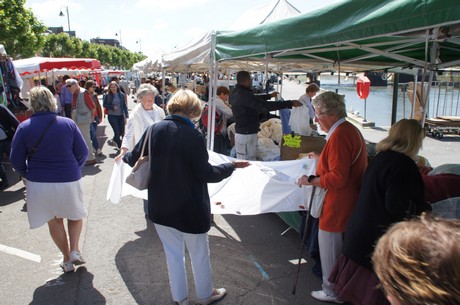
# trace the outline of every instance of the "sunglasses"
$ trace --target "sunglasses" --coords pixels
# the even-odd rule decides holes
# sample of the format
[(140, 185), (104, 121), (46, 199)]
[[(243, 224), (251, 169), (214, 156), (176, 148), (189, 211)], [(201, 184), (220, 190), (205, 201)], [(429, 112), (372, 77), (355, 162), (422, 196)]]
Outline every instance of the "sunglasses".
[(72, 86), (73, 86), (73, 84), (71, 85), (66, 85), (67, 88), (68, 86), (68, 88)]

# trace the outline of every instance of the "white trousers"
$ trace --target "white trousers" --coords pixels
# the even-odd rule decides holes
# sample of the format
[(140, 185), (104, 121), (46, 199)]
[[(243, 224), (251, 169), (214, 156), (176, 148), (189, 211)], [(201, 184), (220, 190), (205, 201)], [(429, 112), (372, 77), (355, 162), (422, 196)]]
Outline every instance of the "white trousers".
[(238, 159), (247, 160), (253, 160), (255, 161), (257, 157), (258, 145), (258, 139), (257, 134), (240, 134), (236, 133), (235, 136), (235, 144), (237, 157)]
[(343, 232), (329, 232), (319, 229), (318, 236), (319, 247), (321, 263), (322, 271), (322, 276), (323, 280), (322, 289), (327, 295), (332, 296), (336, 296), (334, 289), (334, 284), (330, 283), (328, 279), (333, 268), (338, 259), (342, 249), (343, 243)]
[(211, 296), (213, 292), (208, 235), (207, 233), (199, 234), (194, 234), (184, 233), (170, 227), (154, 224), (160, 239), (162, 241), (166, 257), (171, 291), (174, 302), (179, 302), (188, 297), (188, 288), (185, 261), (185, 244), (189, 253), (194, 279), (196, 291), (196, 295), (198, 299), (205, 299)]

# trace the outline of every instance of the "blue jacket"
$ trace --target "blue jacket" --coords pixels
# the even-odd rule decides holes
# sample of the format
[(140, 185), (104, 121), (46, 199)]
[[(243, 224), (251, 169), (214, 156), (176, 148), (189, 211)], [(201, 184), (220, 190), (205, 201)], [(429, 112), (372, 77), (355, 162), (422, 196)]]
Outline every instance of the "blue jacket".
[[(152, 153), (151, 162), (151, 179), (148, 189), (149, 217), (154, 223), (174, 228), (182, 232), (194, 234), (200, 234), (209, 231), (211, 222), (210, 215), (210, 201), (208, 192), (207, 183), (218, 182), (230, 176), (234, 169), (231, 163), (227, 163), (215, 166), (208, 163), (208, 154), (204, 140), (198, 130), (194, 129), (193, 123), (189, 120), (179, 116), (173, 115), (158, 123), (153, 128), (151, 148)], [(146, 131), (133, 150), (125, 155), (124, 160), (132, 167), (140, 156), (142, 145), (146, 138)]]
[[(71, 119), (64, 117), (59, 117), (55, 112), (40, 112), (32, 115), (31, 118), (23, 122), (19, 125), (12, 142), (11, 149), (10, 160), (13, 167), (20, 175), (31, 181), (38, 182), (70, 182), (79, 180), (81, 177), (81, 169), (85, 164), (88, 154), (88, 148), (77, 126)], [(44, 135), (37, 148), (37, 152), (27, 162), (27, 155), (36, 143), (51, 120), (55, 120)]]
[[(103, 107), (108, 109), (110, 110), (114, 110), (113, 99), (113, 94), (111, 93), (107, 93), (109, 94), (104, 95), (103, 100)], [(129, 116), (128, 109), (127, 105), (125, 101), (126, 101), (125, 95), (121, 92), (116, 93), (119, 95), (122, 107), (122, 112), (127, 119)]]

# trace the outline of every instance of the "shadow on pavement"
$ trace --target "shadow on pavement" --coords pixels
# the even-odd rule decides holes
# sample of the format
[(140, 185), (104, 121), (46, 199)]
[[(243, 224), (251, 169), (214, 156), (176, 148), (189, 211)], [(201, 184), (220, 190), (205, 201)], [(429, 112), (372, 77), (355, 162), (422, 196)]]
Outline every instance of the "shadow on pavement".
[(126, 286), (135, 300), (137, 305), (150, 305), (154, 304), (163, 305), (174, 304), (171, 296), (167, 271), (166, 260), (161, 242), (158, 237), (153, 224), (151, 221), (146, 220), (147, 226), (145, 230), (136, 232), (139, 238), (133, 241), (127, 242), (116, 254), (115, 261), (117, 268)]
[(93, 287), (93, 281), (94, 275), (87, 271), (86, 267), (80, 267), (73, 273), (65, 273), (55, 279), (49, 281), (34, 291), (33, 300), (29, 305), (44, 305), (42, 304), (52, 305), (73, 304), (78, 299), (78, 304), (97, 305), (102, 305), (107, 303), (104, 297), (98, 290)]
[[(299, 235), (292, 230), (283, 236), (279, 235), (287, 227), (278, 216), (271, 214), (254, 216), (239, 216), (229, 215), (217, 216), (216, 223), (209, 232), (209, 244), (210, 248), (213, 280), (215, 287), (223, 287), (227, 288), (227, 296), (217, 304), (221, 305), (230, 304), (234, 305), (243, 304), (316, 304), (310, 297), (310, 292), (321, 287), (320, 281), (310, 272), (311, 262), (302, 265), (296, 296), (291, 294), (298, 265), (289, 262), (298, 259), (300, 242)], [(171, 297), (165, 256), (162, 245), (155, 231), (153, 224), (149, 221), (146, 229), (135, 233), (140, 237), (123, 245), (116, 254), (115, 260), (117, 268), (124, 282), (137, 304), (164, 305), (174, 304)], [(186, 255), (186, 261), (190, 299), (196, 301), (194, 284), (188, 255)]]
[[(23, 200), (25, 200), (25, 188), (24, 184), (21, 188), (12, 190), (13, 189), (11, 185), (8, 189), (1, 191), (1, 195), (0, 206), (5, 206)], [(23, 183), (21, 182), (17, 182), (21, 184)]]

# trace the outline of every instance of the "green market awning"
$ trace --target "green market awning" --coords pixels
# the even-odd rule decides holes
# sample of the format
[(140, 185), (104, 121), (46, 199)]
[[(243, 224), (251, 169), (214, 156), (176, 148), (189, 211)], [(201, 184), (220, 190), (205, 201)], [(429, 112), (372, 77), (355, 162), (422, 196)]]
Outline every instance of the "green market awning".
[(460, 64), (460, 0), (347, 0), (322, 9), (237, 32), (216, 32), (216, 59), (220, 61), (240, 59), (256, 59), (283, 65), (292, 70), (297, 65), (301, 67), (308, 66), (314, 70), (336, 70), (340, 65), (343, 70), (358, 70), (379, 69), (395, 67), (427, 67), (433, 69), (441, 69)]

